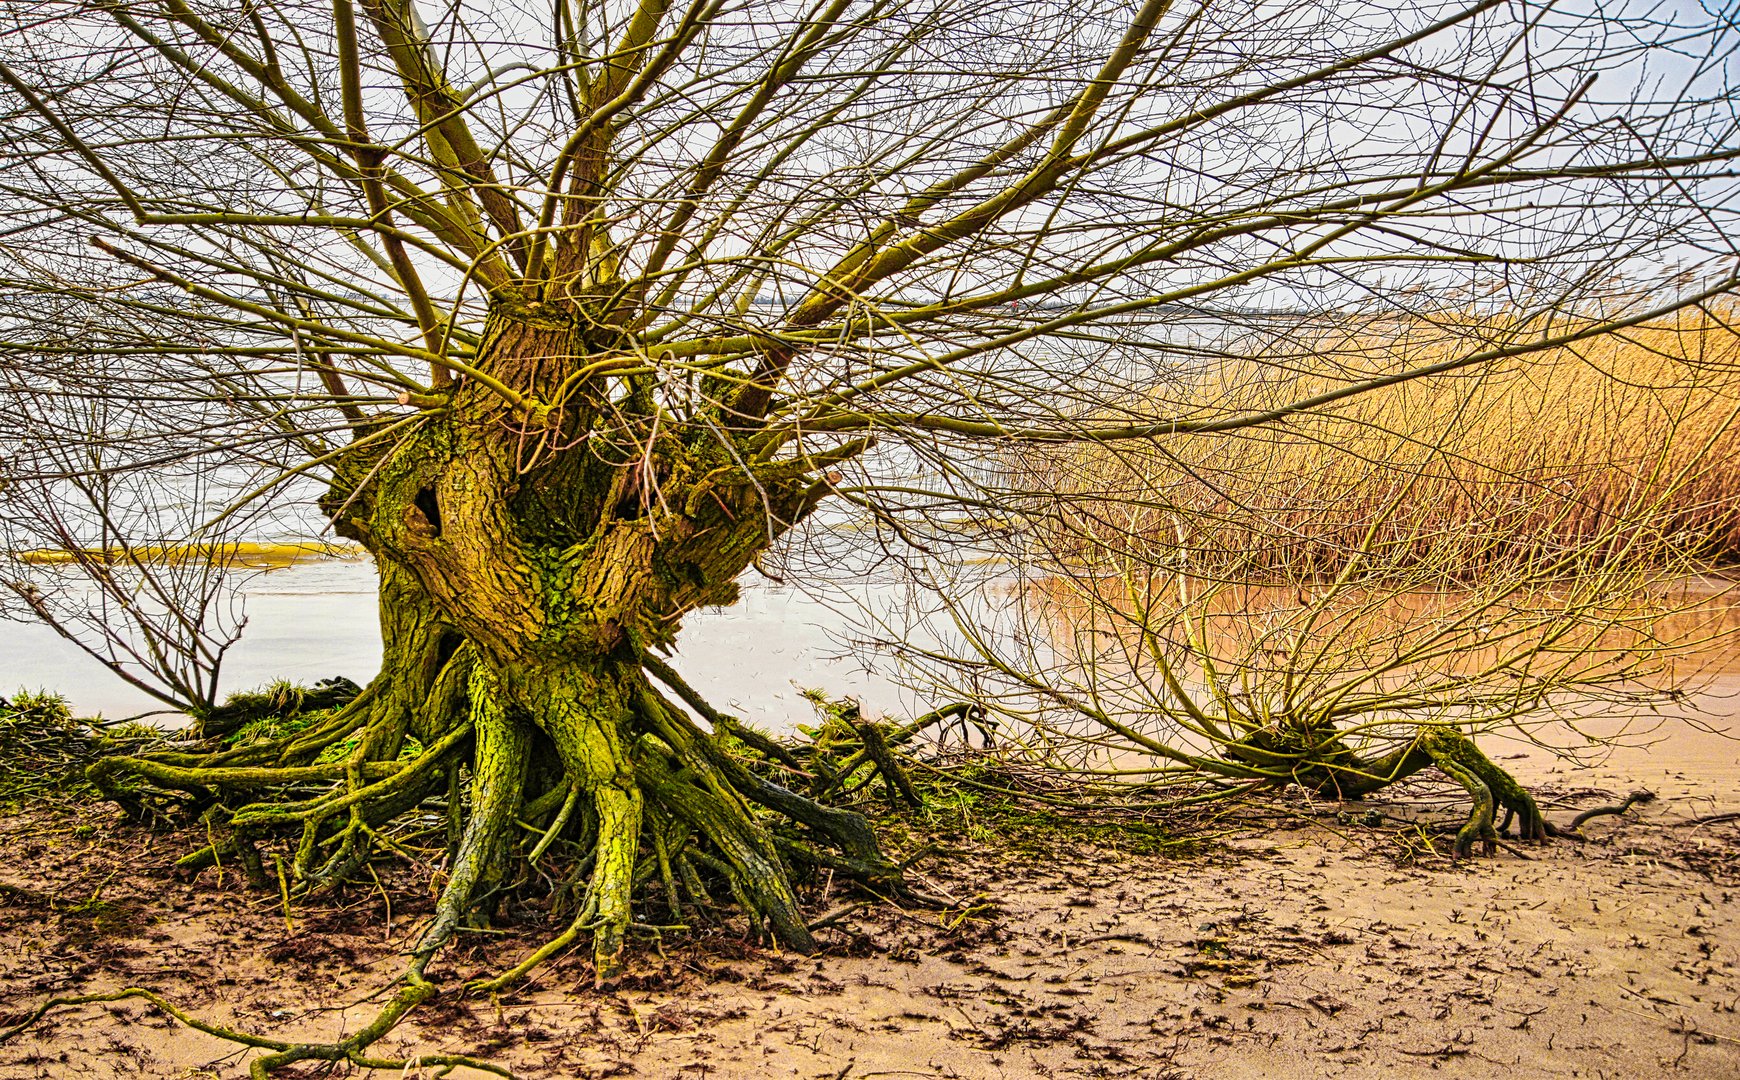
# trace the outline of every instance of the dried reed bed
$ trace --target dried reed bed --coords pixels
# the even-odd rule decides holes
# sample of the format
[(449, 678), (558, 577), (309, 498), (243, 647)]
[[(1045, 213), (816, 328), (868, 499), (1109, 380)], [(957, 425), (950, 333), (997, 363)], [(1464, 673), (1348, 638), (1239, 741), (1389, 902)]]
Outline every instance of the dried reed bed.
[[(1726, 564), (1740, 558), (1740, 335), (1730, 312), (1689, 312), (1676, 319), (1459, 373), (1395, 384), (1280, 423), (1214, 436), (1189, 436), (1057, 453), (1029, 466), (1061, 497), (1045, 542), (1068, 559), (1124, 554), (1200, 574), (1253, 573), (1260, 578), (1335, 575), (1357, 559), (1361, 567), (1426, 569), (1446, 579), (1466, 578), (1498, 565), (1548, 567), (1569, 575), (1596, 563), (1649, 565)], [(1317, 334), (1281, 360), (1231, 362), (1178, 386), (1153, 388), (1141, 403), (1148, 415), (1226, 416), (1273, 408), (1357, 381), (1468, 354), (1471, 341), (1522, 339), (1540, 327), (1453, 318), (1368, 322), (1356, 331)]]

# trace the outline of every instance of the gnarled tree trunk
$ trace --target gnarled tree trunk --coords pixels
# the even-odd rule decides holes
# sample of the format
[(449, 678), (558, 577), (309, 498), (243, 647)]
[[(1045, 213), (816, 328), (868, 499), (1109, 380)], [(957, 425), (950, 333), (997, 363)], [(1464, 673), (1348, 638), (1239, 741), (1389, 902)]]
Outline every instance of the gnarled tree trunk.
[(367, 467), (376, 477), (348, 528), (382, 561), (384, 578), (408, 577), (470, 652), (469, 711), (478, 746), (470, 821), (442, 913), (420, 953), (428, 956), (456, 921), (525, 799), (538, 797), (525, 778), (555, 773), (584, 799), (594, 838), (594, 864), (580, 923), (593, 931), (598, 978), (610, 979), (619, 967), (649, 793), (661, 821), (687, 822), (729, 869), (734, 892), (783, 944), (802, 949), (811, 945), (773, 843), (734, 787), (682, 742), (708, 738), (662, 704), (640, 667), (646, 649), (672, 644), (686, 612), (736, 600), (736, 579), (752, 560), (813, 507), (826, 487), (785, 462), (754, 476), (741, 465), (749, 453), (706, 429), (685, 429), (633, 391), (612, 401), (590, 382), (568, 377), (596, 352), (572, 306), (502, 307), (490, 320), (478, 368), (547, 408), (523, 409), (479, 378), (461, 380), (427, 408), (422, 425)]
[[(638, 885), (657, 879), (674, 921), (691, 905), (712, 905), (706, 881), (722, 884), (756, 929), (788, 948), (812, 949), (787, 862), (835, 847), (826, 864), (897, 889), (899, 876), (860, 816), (824, 807), (753, 772), (663, 694), (646, 669), (689, 698), (694, 694), (647, 652), (673, 644), (688, 611), (736, 601), (738, 575), (829, 491), (824, 469), (867, 444), (850, 444), (820, 459), (785, 457), (751, 425), (730, 426), (728, 409), (715, 400), (710, 415), (677, 418), (654, 403), (649, 385), (575, 375), (619, 364), (576, 302), (498, 305), (472, 374), (423, 398), (411, 423), (364, 425), (324, 502), (342, 534), (365, 545), (380, 567), (383, 670), (354, 702), (328, 719), (288, 739), (174, 761), (126, 759), (104, 765), (111, 781), (125, 774), (193, 794), (221, 835), (193, 864), (231, 850), (264, 879), (254, 845), (288, 826), (302, 831), (291, 870), (300, 889), (343, 879), (360, 868), (381, 825), (447, 787), (450, 827), (448, 876), (435, 916), (414, 951), (410, 986), (432, 989), (424, 971), (449, 938), (558, 838), (583, 849), (572, 876), (586, 875), (564, 932), (488, 985), (501, 986), (590, 932), (598, 981), (620, 973)], [(281, 782), (325, 778), (342, 782), (313, 800), (284, 796)], [(769, 812), (807, 830), (801, 842), (769, 830)], [(356, 745), (337, 762), (316, 760), (350, 738)], [(407, 735), (423, 750), (406, 758)], [(544, 830), (528, 837), (516, 821)]]

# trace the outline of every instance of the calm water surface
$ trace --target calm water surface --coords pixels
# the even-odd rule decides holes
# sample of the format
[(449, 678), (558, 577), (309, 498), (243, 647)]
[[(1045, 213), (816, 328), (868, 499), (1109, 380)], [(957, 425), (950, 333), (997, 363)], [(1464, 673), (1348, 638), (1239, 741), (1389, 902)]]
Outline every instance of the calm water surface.
[[(815, 715), (798, 689), (817, 686), (832, 695), (855, 694), (870, 713), (910, 714), (916, 703), (890, 681), (848, 654), (842, 642), (850, 620), (834, 608), (793, 589), (758, 583), (746, 587), (742, 601), (734, 607), (698, 612), (686, 618), (680, 650), (670, 663), (716, 705), (770, 729), (784, 730)], [(247, 630), (225, 659), (220, 683), (224, 694), (254, 687), (279, 677), (306, 683), (341, 674), (363, 684), (379, 669), (380, 651), (374, 569), (366, 560), (333, 559), (301, 562), (260, 574), (244, 589)], [(81, 714), (118, 718), (163, 708), (42, 625), (0, 622), (0, 696), (19, 688), (63, 693)]]
[[(772, 731), (786, 731), (815, 715), (798, 691), (806, 686), (859, 697), (867, 713), (912, 716), (936, 705), (898, 687), (874, 657), (852, 656), (845, 643), (852, 633), (851, 606), (899, 603), (897, 589), (866, 580), (841, 591), (842, 604), (826, 604), (797, 590), (757, 580), (746, 582), (742, 602), (730, 608), (698, 612), (686, 618), (681, 649), (671, 663), (715, 704)], [(262, 573), (244, 589), (247, 630), (225, 660), (221, 687), (226, 694), (283, 678), (307, 683), (339, 674), (365, 684), (380, 666), (374, 568), (367, 560), (331, 559), (302, 562)], [(1636, 717), (1644, 734), (1611, 751), (1588, 780), (1613, 783), (1650, 781), (1665, 795), (1681, 785), (1727, 792), (1720, 802), (1740, 799), (1740, 664), (1732, 644), (1704, 655), (1704, 689), (1671, 713)], [(0, 623), (0, 693), (44, 689), (64, 694), (81, 714), (120, 718), (163, 708), (46, 628), (38, 624)], [(1571, 766), (1539, 747), (1501, 737), (1491, 748), (1531, 780), (1560, 779)], [(1579, 740), (1554, 738), (1556, 744), (1571, 745)]]

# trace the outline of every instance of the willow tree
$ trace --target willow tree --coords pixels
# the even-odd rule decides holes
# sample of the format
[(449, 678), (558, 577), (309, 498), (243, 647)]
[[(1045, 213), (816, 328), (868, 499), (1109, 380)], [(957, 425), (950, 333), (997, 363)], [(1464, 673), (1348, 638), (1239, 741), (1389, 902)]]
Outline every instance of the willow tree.
[[(639, 865), (697, 856), (780, 944), (812, 946), (788, 877), (798, 849), (878, 881), (897, 876), (859, 820), (762, 781), (670, 696), (682, 682), (663, 662), (691, 611), (735, 602), (739, 579), (831, 504), (860, 515), (889, 548), (922, 555), (936, 538), (1018, 526), (1009, 448), (1036, 443), (1171, 445), (1329, 405), (1376, 382), (1477, 365), (1607, 333), (1730, 288), (1721, 220), (1735, 145), (1720, 22), (1639, 5), (1247, 3), (862, 0), (571, 0), (417, 5), (414, 0), (49, 0), (8, 9), (0, 47), (9, 438), (15, 447), (98, 446), (102, 476), (141, 474), (169, 459), (208, 476), (260, 475), (226, 501), (222, 521), (321, 481), (323, 513), (379, 566), (385, 663), (378, 677), (333, 721), (275, 743), (115, 763), (106, 779), (121, 796), (138, 779), (227, 807), (220, 846), (303, 830), (290, 873), (299, 888), (344, 878), (368, 857), (373, 831), (468, 770), (462, 840), (434, 922), (417, 947), (405, 1004), (432, 990), (423, 967), (496, 880), (526, 818), (591, 846), (584, 904), (552, 949), (590, 931), (599, 980), (619, 972)], [(1272, 357), (1275, 334), (1222, 335), (1213, 343), (1168, 329), (1180, 319), (1267, 309), (1320, 318), (1453, 294), (1518, 309), (1519, 320), (1463, 320), (1452, 352), (1411, 370), (1350, 372), (1335, 388), (1270, 410), (1173, 416), (1136, 392), (1214, 353)], [(29, 452), (11, 458), (12, 484), (61, 484), (80, 470)], [(769, 824), (798, 822), (813, 843), (777, 848)], [(1607, 309), (1620, 273), (1638, 303)], [(342, 763), (316, 761), (347, 738), (358, 742)]]

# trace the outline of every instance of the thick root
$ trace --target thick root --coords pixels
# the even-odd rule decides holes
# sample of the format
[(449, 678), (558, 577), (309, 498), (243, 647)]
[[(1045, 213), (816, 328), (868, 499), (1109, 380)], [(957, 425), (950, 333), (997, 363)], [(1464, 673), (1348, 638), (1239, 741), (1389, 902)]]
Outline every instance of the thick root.
[(1470, 794), (1472, 805), (1467, 822), (1457, 832), (1454, 852), (1455, 858), (1466, 858), (1474, 853), (1475, 844), (1479, 842), (1483, 854), (1492, 855), (1497, 851), (1497, 836), (1494, 824), (1495, 804), (1492, 791), (1480, 777), (1454, 760), (1438, 761), (1440, 769), (1457, 782)]
[(553, 742), (567, 778), (588, 798), (593, 814), (592, 872), (584, 906), (593, 936), (595, 979), (599, 985), (608, 985), (622, 974), (627, 930), (633, 920), (632, 901), (642, 825), (643, 801), (625, 736), (632, 719), (630, 676), (615, 666), (576, 670), (515, 669), (509, 676), (512, 698), (529, 709)]
[(591, 793), (599, 824), (594, 867), (588, 904), (593, 916), (595, 982), (600, 986), (612, 985), (623, 971), (626, 933), (632, 919), (632, 898), (634, 874), (639, 845), (642, 798), (638, 785), (613, 779), (596, 786)]
[(449, 878), (437, 903), (436, 915), (413, 951), (413, 973), (422, 976), (430, 960), (453, 934), (483, 885), (494, 884), (500, 862), (501, 847), (521, 805), (531, 731), (503, 708), (493, 676), (480, 664), (473, 671), (471, 690), (471, 721), (476, 733), (471, 812)]
[(1464, 787), (1475, 800), (1475, 808), (1468, 823), (1458, 835), (1457, 856), (1464, 857), (1471, 853), (1473, 843), (1478, 839), (1487, 855), (1496, 852), (1497, 831), (1493, 824), (1496, 808), (1502, 807), (1515, 818), (1520, 838), (1528, 842), (1545, 842), (1549, 837), (1548, 827), (1534, 799), (1509, 773), (1495, 764), (1466, 736), (1453, 730), (1431, 729), (1421, 733), (1420, 745), (1438, 767)]
[(797, 900), (771, 837), (748, 815), (737, 796), (717, 794), (706, 785), (686, 782), (656, 748), (648, 748), (643, 759), (643, 774), (648, 777), (649, 788), (667, 811), (687, 822), (708, 839), (723, 856), (719, 863), (744, 911), (778, 943), (801, 953), (813, 952), (817, 946), (801, 917)]
[(259, 691), (234, 694), (223, 704), (195, 714), (196, 730), (200, 738), (220, 738), (237, 733), (248, 724), (268, 720), (286, 720), (309, 712), (338, 709), (359, 697), (364, 690), (346, 677), (323, 679), (312, 688), (281, 681)]
[[(917, 801), (897, 757), (915, 731), (955, 716), (947, 711), (905, 727), (843, 726), (830, 770), (818, 755), (752, 735), (721, 718), (708, 733), (656, 690), (633, 663), (564, 671), (531, 664), (505, 668), (485, 662), (472, 648), (427, 642), (416, 678), (384, 675), (349, 707), (310, 728), (246, 747), (104, 759), (92, 771), (93, 779), (129, 808), (192, 809), (202, 815), (207, 846), (182, 860), (183, 869), (237, 865), (257, 887), (278, 891), (287, 910), (292, 898), (368, 874), (383, 851), (445, 864), (446, 874), (433, 916), (418, 938), (398, 988), (375, 1022), (338, 1044), (249, 1041), (269, 1053), (255, 1063), (256, 1076), (299, 1060), (371, 1062), (365, 1051), (411, 1009), (442, 990), (429, 973), (436, 959), (488, 902), (508, 892), (545, 897), (565, 928), (507, 970), (468, 986), (474, 993), (503, 990), (590, 937), (595, 980), (607, 987), (624, 972), (629, 934), (641, 922), (680, 925), (724, 915), (715, 897), (732, 899), (753, 936), (784, 948), (810, 953), (818, 946), (804, 916), (793, 871), (842, 873), (882, 896), (907, 896), (900, 866), (884, 855), (866, 818), (768, 779), (789, 776), (813, 791), (842, 772), (880, 777), (893, 799)], [(656, 902), (659, 918), (637, 915)]]
[[(1351, 751), (1337, 731), (1326, 728), (1268, 726), (1224, 747), (1225, 756), (1255, 768), (1272, 783), (1293, 783), (1339, 799), (1360, 799), (1434, 765), (1468, 793), (1472, 803), (1468, 819), (1458, 831), (1454, 849), (1456, 857), (1496, 853), (1499, 836), (1514, 820), (1521, 840), (1540, 843), (1559, 832), (1545, 820), (1532, 796), (1506, 771), (1491, 761), (1466, 734), (1454, 728), (1421, 726), (1411, 741), (1396, 746), (1386, 755), (1369, 759)], [(1505, 826), (1495, 825), (1498, 810), (1505, 811)]]

